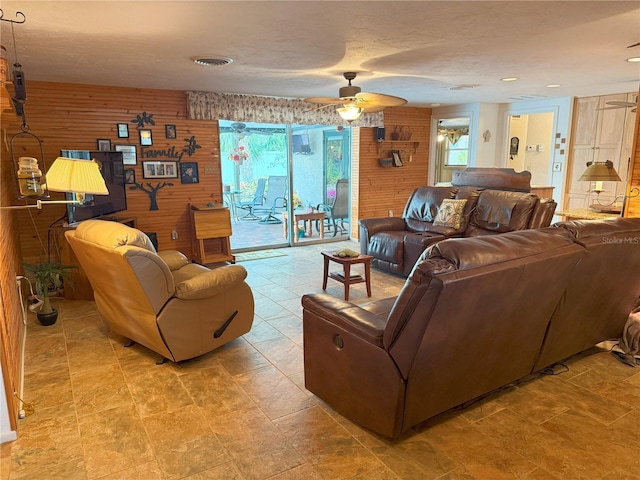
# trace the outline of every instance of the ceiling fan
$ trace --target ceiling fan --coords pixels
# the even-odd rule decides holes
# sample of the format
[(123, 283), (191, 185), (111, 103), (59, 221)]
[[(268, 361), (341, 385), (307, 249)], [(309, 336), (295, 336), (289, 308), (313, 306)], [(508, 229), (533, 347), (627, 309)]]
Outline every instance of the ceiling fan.
[(604, 107), (599, 109), (600, 110), (606, 110), (624, 108), (632, 108), (631, 112), (636, 112), (637, 108), (637, 100), (636, 98), (636, 102), (616, 101), (609, 101), (605, 102), (606, 105), (610, 105), (608, 107)]
[(303, 99), (307, 102), (322, 105), (314, 110), (316, 110), (334, 105), (341, 105), (337, 110), (341, 117), (349, 122), (358, 119), (362, 113), (371, 113), (381, 111), (388, 107), (400, 106), (406, 104), (408, 101), (402, 98), (390, 95), (375, 93), (362, 92), (360, 87), (352, 85), (351, 81), (355, 79), (357, 74), (356, 72), (346, 72), (342, 75), (348, 81), (348, 85), (339, 89), (339, 94), (338, 98), (326, 97), (312, 97)]

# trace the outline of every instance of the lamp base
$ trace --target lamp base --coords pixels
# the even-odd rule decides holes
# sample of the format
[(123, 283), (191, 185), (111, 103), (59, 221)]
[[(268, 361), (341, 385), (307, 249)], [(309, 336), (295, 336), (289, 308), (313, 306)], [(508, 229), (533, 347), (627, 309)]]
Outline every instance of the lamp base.
[(619, 205), (601, 205), (596, 203), (591, 205), (590, 204), (589, 209), (602, 213), (619, 214), (621, 213), (621, 206)]

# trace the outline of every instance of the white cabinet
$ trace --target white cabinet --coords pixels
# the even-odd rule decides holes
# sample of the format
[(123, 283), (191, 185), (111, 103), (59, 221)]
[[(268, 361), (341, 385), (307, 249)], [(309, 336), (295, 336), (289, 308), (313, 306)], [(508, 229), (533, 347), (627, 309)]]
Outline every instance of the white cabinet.
[(630, 157), (633, 138), (633, 128), (635, 121), (635, 113), (632, 108), (614, 108), (606, 102), (635, 102), (638, 94), (627, 93), (604, 96), (577, 98), (574, 105), (574, 116), (572, 134), (572, 145), (570, 158), (564, 209), (586, 208), (590, 204), (596, 201), (596, 193), (590, 192), (595, 187), (591, 182), (577, 181), (587, 168), (587, 162), (595, 161), (600, 162), (611, 161), (623, 182), (603, 182), (603, 191), (599, 197), (602, 203), (611, 202), (616, 196), (624, 193), (625, 181), (627, 177), (628, 159)]

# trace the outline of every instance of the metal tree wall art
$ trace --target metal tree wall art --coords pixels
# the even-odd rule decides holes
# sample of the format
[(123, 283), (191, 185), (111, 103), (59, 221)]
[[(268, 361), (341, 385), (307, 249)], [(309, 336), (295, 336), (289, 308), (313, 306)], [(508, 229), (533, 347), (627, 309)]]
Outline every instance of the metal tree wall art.
[(138, 114), (135, 118), (131, 120), (131, 123), (136, 124), (137, 124), (138, 128), (141, 128), (148, 124), (149, 125), (155, 125), (155, 121), (153, 119), (153, 114), (149, 114), (148, 115), (146, 111), (141, 114)]
[(173, 186), (174, 184), (170, 182), (159, 182), (154, 186), (149, 182), (146, 183), (146, 186), (140, 183), (134, 182), (136, 183), (128, 188), (131, 190), (141, 190), (145, 192), (149, 196), (150, 204), (149, 211), (155, 211), (159, 210), (157, 199), (157, 194), (158, 190), (167, 186)]

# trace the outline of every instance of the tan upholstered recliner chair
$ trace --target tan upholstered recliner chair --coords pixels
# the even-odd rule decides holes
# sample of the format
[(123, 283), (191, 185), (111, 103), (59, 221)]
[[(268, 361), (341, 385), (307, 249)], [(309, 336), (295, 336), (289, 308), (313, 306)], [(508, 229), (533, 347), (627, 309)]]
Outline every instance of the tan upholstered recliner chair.
[(254, 303), (251, 288), (245, 283), (246, 269), (237, 265), (229, 265), (214, 269), (191, 263), (178, 251), (156, 252), (148, 237), (141, 231), (112, 221), (89, 220), (81, 223), (75, 231), (67, 231), (66, 236), (93, 288), (97, 309), (114, 332), (145, 346), (166, 358), (177, 362), (204, 354), (248, 332), (253, 325)]

